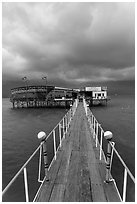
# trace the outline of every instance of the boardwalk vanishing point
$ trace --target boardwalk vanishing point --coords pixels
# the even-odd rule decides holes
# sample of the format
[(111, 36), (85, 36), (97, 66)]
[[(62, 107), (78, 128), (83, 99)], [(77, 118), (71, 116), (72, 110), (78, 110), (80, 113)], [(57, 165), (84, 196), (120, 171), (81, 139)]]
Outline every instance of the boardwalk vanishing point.
[[(128, 178), (132, 183), (133, 190), (132, 194), (134, 198), (135, 179), (116, 149), (115, 147), (115, 143), (111, 141), (113, 134), (109, 131), (105, 132), (89, 108), (84, 97), (79, 101), (78, 97), (65, 115), (52, 131), (46, 136), (46, 133), (42, 131), (38, 133), (38, 137), (40, 140), (40, 144), (37, 148), (5, 188), (2, 193), (3, 198), (12, 185), (23, 172), (24, 182), (24, 190), (26, 203), (27, 202), (31, 201), (36, 202), (105, 202), (117, 202), (126, 201), (127, 199), (128, 187)], [(28, 169), (31, 163), (31, 162), (39, 151), (38, 172), (38, 176), (37, 181), (41, 183), (34, 196), (32, 196), (29, 186), (29, 173)], [(123, 185), (122, 186), (122, 191), (118, 189), (115, 179), (111, 174), (112, 162), (114, 153), (123, 167), (123, 173), (121, 177)], [(48, 160), (48, 151), (51, 145), (48, 145), (49, 140), (53, 147), (53, 157), (50, 164)], [(106, 149), (107, 154), (106, 155), (104, 147)], [(50, 140), (50, 139), (52, 139), (52, 144)], [(106, 147), (104, 145), (106, 142)], [(33, 197), (33, 199), (29, 197)]]
[(37, 196), (36, 201), (41, 202), (49, 202), (47, 201), (56, 202), (61, 201), (68, 202), (85, 202), (94, 201), (92, 202), (120, 201), (116, 188), (113, 182), (108, 183), (104, 182), (106, 173), (106, 164), (104, 160), (99, 161), (99, 149), (96, 148), (95, 142), (91, 136), (91, 132), (89, 128), (87, 119), (84, 108), (81, 101), (78, 106), (65, 140), (63, 140), (62, 147), (58, 150), (57, 158), (54, 162), (48, 174), (49, 181), (45, 181), (38, 195)]

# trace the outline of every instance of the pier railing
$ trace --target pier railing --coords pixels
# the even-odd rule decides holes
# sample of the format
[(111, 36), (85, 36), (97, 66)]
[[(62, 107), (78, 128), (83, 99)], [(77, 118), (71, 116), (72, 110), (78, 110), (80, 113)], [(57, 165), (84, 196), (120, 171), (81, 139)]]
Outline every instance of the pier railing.
[[(23, 173), (24, 182), (24, 186), (25, 198), (26, 202), (27, 202), (31, 201), (30, 197), (29, 188), (28, 173), (27, 169), (28, 165), (36, 155), (39, 151), (39, 158), (38, 177), (38, 182), (42, 183), (41, 184), (35, 196), (32, 200), (35, 201), (36, 197), (40, 190), (42, 185), (46, 178), (46, 175), (43, 176), (43, 178), (41, 178), (42, 176), (42, 170), (44, 171), (47, 167), (47, 172), (51, 168), (52, 164), (56, 159), (56, 158), (58, 151), (62, 144), (62, 142), (64, 139), (68, 131), (72, 118), (74, 115), (78, 105), (78, 99), (75, 99), (75, 101), (69, 110), (61, 120), (47, 136), (40, 144), (34, 152), (25, 163), (12, 179), (2, 192), (2, 196), (5, 196), (8, 191), (11, 187), (16, 181), (19, 176)], [(45, 161), (47, 162), (44, 157), (44, 163), (46, 164), (42, 165), (42, 154), (45, 156), (44, 153), (44, 145), (49, 141), (47, 140), (51, 140), (50, 143), (52, 143), (53, 147), (53, 153), (51, 156), (50, 161), (50, 165), (47, 164), (49, 163), (45, 163)], [(44, 169), (41, 168), (44, 166)]]
[[(112, 181), (113, 182), (114, 182), (116, 188), (121, 201), (125, 202), (126, 201), (127, 201), (128, 188), (128, 184), (130, 183), (131, 185), (131, 182), (134, 189), (135, 189), (135, 179), (133, 175), (127, 166), (118, 152), (115, 147), (115, 143), (110, 140), (112, 139), (105, 139), (105, 132), (101, 126), (101, 125), (97, 120), (89, 108), (87, 103), (86, 103), (85, 99), (83, 99), (83, 103), (88, 121), (89, 122), (89, 126), (93, 136), (94, 141), (95, 139), (95, 144), (96, 148), (99, 148), (99, 160), (103, 160), (102, 159), (106, 162), (106, 182), (108, 183)], [(117, 183), (114, 175), (113, 177), (112, 169), (114, 168), (113, 165), (113, 159), (114, 155), (118, 161), (119, 162), (120, 162), (122, 166), (124, 171), (120, 174), (122, 175), (118, 177), (123, 177), (123, 181), (121, 186), (119, 186), (120, 181), (121, 183), (120, 178)], [(107, 147), (112, 151), (108, 152)], [(129, 183), (128, 181), (128, 176), (130, 180), (130, 182)], [(112, 134), (110, 131), (106, 131), (108, 132)], [(110, 160), (107, 159), (109, 159), (109, 155), (110, 156)], [(129, 189), (129, 193), (130, 191), (132, 189)], [(135, 193), (133, 192), (132, 192), (133, 194)], [(107, 149), (107, 153), (106, 151)]]

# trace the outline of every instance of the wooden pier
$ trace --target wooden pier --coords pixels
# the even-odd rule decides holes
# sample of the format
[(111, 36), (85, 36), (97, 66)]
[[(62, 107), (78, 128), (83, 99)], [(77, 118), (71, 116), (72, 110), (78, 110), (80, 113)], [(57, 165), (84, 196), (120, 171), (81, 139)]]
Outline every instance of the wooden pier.
[(99, 160), (99, 149), (96, 145), (93, 139), (92, 134), (86, 115), (82, 102), (80, 102), (77, 108), (74, 116), (70, 124), (68, 131), (65, 136), (65, 138), (62, 142), (62, 146), (57, 153), (57, 157), (54, 161), (48, 173), (49, 181), (44, 180), (38, 193), (36, 197), (35, 201), (40, 202), (48, 202), (52, 201), (56, 202), (60, 201), (61, 202), (113, 202), (111, 201), (119, 202), (121, 201), (116, 187), (114, 181), (107, 183), (105, 182), (106, 170), (106, 164), (104, 159)]

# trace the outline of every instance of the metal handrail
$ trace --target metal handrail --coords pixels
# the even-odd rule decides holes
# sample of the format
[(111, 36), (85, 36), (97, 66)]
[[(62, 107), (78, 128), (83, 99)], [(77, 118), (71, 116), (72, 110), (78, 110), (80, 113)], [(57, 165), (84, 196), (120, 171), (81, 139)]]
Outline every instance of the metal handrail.
[[(40, 144), (29, 158), (25, 163), (15, 175), (11, 180), (7, 186), (4, 189), (2, 193), (2, 196), (6, 195), (5, 194), (11, 186), (15, 181), (17, 178), (22, 172), (23, 170), (24, 174), (24, 180), (25, 192), (26, 202), (30, 201), (29, 200), (28, 187), (27, 174), (27, 170), (26, 168), (28, 164), (40, 149), (39, 161), (39, 165), (38, 178), (38, 182), (44, 183), (43, 182), (45, 178), (42, 180), (40, 179), (41, 173), (41, 161), (42, 147), (43, 145), (48, 139), (52, 134), (53, 132), (54, 150), (54, 156), (52, 160), (48, 169), (49, 170), (54, 160), (54, 157), (56, 160), (56, 155), (59, 148), (59, 146), (56, 150), (55, 131), (56, 129), (59, 125), (59, 129), (61, 127), (61, 123), (63, 123), (65, 117), (66, 118), (68, 115), (69, 119), (66, 124), (68, 127), (71, 121), (71, 114), (69, 112), (73, 111), (72, 112), (72, 115), (74, 115), (78, 104), (76, 99), (73, 105), (65, 115), (60, 121), (48, 135), (45, 140), (40, 143)], [(63, 135), (65, 134), (64, 130), (65, 124), (62, 125), (63, 129)], [(64, 138), (63, 136), (62, 141)], [(67, 132), (67, 129), (66, 130)], [(60, 138), (61, 140), (61, 137)], [(60, 144), (59, 145), (60, 147)]]
[[(100, 148), (99, 156), (100, 160), (102, 159), (101, 156), (103, 152), (103, 156), (106, 163), (106, 157), (102, 148), (103, 138), (104, 133), (105, 133), (103, 129), (91, 111), (87, 106), (85, 99), (83, 99), (83, 103), (85, 110), (86, 115), (88, 119), (90, 125), (89, 125), (92, 130), (93, 128), (93, 137), (95, 140), (96, 146), (96, 148), (98, 143)], [(117, 186), (115, 182), (115, 180), (113, 180), (119, 195), (121, 201), (125, 201), (126, 199), (127, 180), (127, 174), (129, 175), (131, 179), (134, 183), (135, 185), (135, 179), (133, 175), (127, 166), (118, 152), (114, 146), (115, 143), (110, 141), (109, 142), (110, 146), (111, 144), (112, 150), (110, 165), (110, 170), (111, 170), (113, 155), (113, 153), (114, 151), (120, 161), (122, 165), (124, 168), (124, 173), (123, 190), (123, 197), (121, 197), (121, 196), (117, 187)], [(99, 144), (98, 136), (98, 129), (97, 129), (99, 126), (101, 133), (100, 139), (100, 143)], [(89, 118), (92, 117), (92, 120)]]
[(40, 144), (34, 152), (25, 163), (16, 174), (5, 188), (2, 193), (2, 197), (3, 196), (12, 184), (13, 182), (14, 184), (14, 182), (23, 170), (28, 164), (38, 151), (44, 142)]
[(110, 144), (112, 147), (112, 148), (121, 162), (124, 167), (129, 175), (133, 182), (135, 183), (135, 179), (133, 175), (125, 163), (116, 149), (112, 144), (112, 142), (110, 142)]

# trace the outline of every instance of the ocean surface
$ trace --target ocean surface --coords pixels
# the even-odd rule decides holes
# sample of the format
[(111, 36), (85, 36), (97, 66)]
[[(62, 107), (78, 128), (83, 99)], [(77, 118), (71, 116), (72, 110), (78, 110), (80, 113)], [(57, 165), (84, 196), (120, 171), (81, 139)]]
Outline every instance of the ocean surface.
[[(48, 134), (61, 119), (65, 114), (67, 110), (65, 109), (41, 109), (43, 108), (35, 109), (19, 109), (13, 110), (9, 99), (5, 98), (2, 102), (2, 169), (2, 182), (3, 188), (5, 187), (16, 173), (37, 147), (39, 144), (37, 137), (37, 133), (43, 130)], [(94, 107), (90, 108), (97, 119), (101, 124), (104, 130), (110, 130), (113, 134), (113, 141), (116, 143), (115, 146), (118, 151), (129, 168), (134, 175), (135, 173), (135, 102), (134, 95), (116, 95), (111, 95), (111, 101), (109, 101), (107, 106), (102, 106)], [(2, 201), (25, 201), (24, 190), (23, 175), (21, 175), (11, 189), (7, 193), (4, 197)], [(36, 192), (36, 188), (38, 185), (36, 181), (37, 177), (35, 170), (37, 171), (38, 167), (38, 161), (33, 161), (28, 172), (29, 186), (30, 197), (32, 198)], [(123, 168), (117, 160), (113, 162), (114, 169), (113, 167), (112, 172), (116, 177), (116, 181), (121, 185), (120, 188), (122, 188), (122, 184), (123, 174)], [(129, 190), (128, 200), (133, 202), (134, 198), (134, 189), (129, 179), (129, 185), (128, 192)]]

